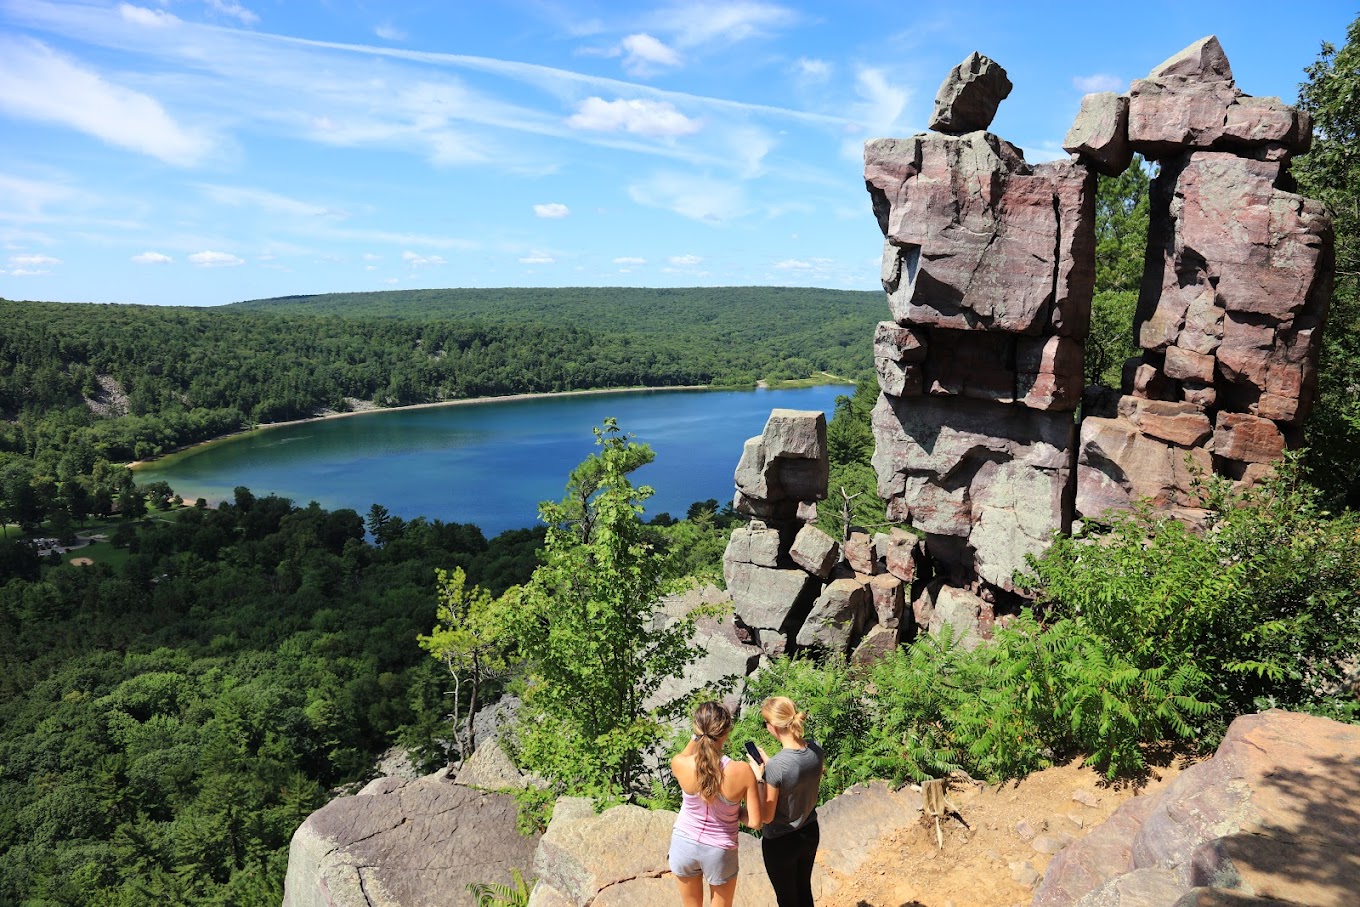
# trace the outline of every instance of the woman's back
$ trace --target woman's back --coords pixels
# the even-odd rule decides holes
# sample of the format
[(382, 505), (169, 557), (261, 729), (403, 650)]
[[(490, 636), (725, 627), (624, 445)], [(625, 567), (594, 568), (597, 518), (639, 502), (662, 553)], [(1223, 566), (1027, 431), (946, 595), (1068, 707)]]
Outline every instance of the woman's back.
[[(738, 822), (743, 784), (738, 779), (734, 763), (724, 755), (721, 762), (723, 777), (719, 792), (710, 800), (705, 800), (697, 789), (697, 774), (693, 792), (686, 790), (682, 780), (682, 805), (675, 827), (676, 831), (691, 840), (716, 847), (729, 848), (737, 846)], [(734, 766), (734, 771), (727, 771), (730, 765)]]

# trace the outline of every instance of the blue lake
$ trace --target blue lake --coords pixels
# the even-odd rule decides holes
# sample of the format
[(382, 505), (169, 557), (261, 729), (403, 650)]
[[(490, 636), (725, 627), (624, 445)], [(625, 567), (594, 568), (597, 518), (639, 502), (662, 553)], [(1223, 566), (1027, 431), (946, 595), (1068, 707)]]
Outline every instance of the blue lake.
[(538, 502), (561, 499), (569, 471), (595, 449), (592, 429), (613, 416), (623, 430), (654, 448), (656, 460), (633, 475), (634, 483), (651, 485), (657, 493), (646, 503), (649, 516), (664, 511), (681, 518), (696, 500), (731, 501), (734, 473), (745, 440), (760, 434), (772, 408), (822, 410), (830, 418), (836, 397), (854, 391), (849, 385), (830, 385), (786, 390), (644, 391), (480, 402), (431, 408), (379, 411), (343, 418), (268, 428), (201, 445), (139, 467), (135, 479), (141, 484), (164, 479), (185, 499), (231, 500), (234, 487), (245, 485), (257, 496), (277, 494), (304, 506), (312, 500), (329, 509), (351, 508), (364, 515), (375, 502), (402, 518), (424, 517), (478, 525), (488, 537), (505, 530), (536, 525)]

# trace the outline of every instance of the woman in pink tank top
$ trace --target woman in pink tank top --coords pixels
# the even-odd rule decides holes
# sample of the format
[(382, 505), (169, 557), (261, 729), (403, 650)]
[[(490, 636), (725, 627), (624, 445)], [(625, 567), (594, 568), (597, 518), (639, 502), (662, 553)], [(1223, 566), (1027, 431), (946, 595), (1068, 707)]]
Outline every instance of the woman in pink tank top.
[(751, 809), (752, 818), (747, 818), (747, 804), (759, 804), (760, 794), (755, 774), (746, 763), (731, 760), (722, 752), (733, 723), (731, 712), (719, 702), (711, 701), (700, 704), (693, 720), (694, 735), (685, 749), (674, 757), (670, 767), (682, 790), (682, 805), (671, 839), (670, 867), (677, 880), (683, 907), (702, 907), (704, 881), (710, 885), (712, 907), (731, 907), (735, 890), (738, 870), (737, 839), (739, 821), (759, 830), (761, 809)]

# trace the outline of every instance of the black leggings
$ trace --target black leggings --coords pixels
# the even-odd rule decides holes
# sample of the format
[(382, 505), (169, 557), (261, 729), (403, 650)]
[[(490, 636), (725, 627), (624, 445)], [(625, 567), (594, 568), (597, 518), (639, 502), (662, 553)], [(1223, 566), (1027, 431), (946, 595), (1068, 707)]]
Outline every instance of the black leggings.
[(762, 855), (767, 874), (775, 892), (779, 907), (814, 907), (811, 882), (814, 861), (820, 838), (819, 824), (815, 820), (799, 830), (784, 836), (762, 839)]

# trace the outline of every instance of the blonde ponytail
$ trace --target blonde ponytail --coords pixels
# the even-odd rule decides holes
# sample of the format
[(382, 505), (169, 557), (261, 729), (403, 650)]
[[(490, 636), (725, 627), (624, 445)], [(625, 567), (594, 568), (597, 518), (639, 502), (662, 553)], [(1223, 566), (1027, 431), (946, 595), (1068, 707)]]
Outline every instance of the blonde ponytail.
[(804, 740), (805, 724), (808, 717), (807, 713), (798, 711), (795, 702), (787, 697), (778, 696), (768, 698), (762, 703), (761, 712), (762, 717), (777, 729), (788, 730), (801, 745)]

